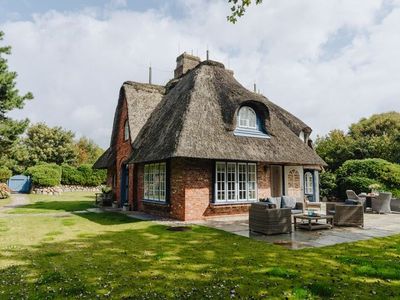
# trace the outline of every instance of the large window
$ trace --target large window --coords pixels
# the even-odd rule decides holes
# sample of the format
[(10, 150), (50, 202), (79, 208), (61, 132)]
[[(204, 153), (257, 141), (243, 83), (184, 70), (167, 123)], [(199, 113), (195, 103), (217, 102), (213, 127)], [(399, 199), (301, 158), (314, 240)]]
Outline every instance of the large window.
[(243, 128), (257, 129), (257, 117), (255, 111), (251, 108), (247, 106), (244, 106), (239, 110), (238, 115), (238, 127)]
[(256, 165), (255, 163), (217, 162), (216, 165), (215, 188), (215, 199), (217, 203), (230, 202), (234, 202), (255, 201), (257, 198), (257, 188)]
[(144, 199), (149, 200), (162, 202), (166, 202), (166, 163), (156, 163), (152, 164), (146, 164), (144, 167)]

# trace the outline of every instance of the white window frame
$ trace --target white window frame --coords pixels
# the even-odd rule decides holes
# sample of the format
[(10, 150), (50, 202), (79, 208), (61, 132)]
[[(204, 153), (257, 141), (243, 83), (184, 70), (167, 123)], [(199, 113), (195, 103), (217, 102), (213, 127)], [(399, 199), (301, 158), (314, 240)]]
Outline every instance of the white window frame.
[[(257, 163), (235, 162), (229, 162), (217, 161), (215, 164), (215, 180), (214, 184), (215, 188), (214, 195), (214, 202), (218, 204), (225, 203), (232, 203), (253, 202), (257, 201), (258, 197), (257, 174)], [(255, 180), (248, 181), (251, 176)], [(249, 189), (251, 185), (253, 185), (253, 189)], [(254, 197), (250, 196), (254, 191)], [(241, 179), (239, 182), (239, 175)]]
[(166, 162), (160, 163), (153, 163), (144, 165), (143, 185), (143, 199), (153, 201), (165, 203), (166, 201)]
[(311, 172), (306, 172), (304, 175), (304, 193), (307, 195), (312, 195), (314, 194), (314, 190), (313, 175)]
[[(248, 106), (244, 106), (239, 109), (238, 114), (238, 118), (237, 127), (239, 128), (243, 128), (257, 130), (257, 115), (254, 110), (250, 107)], [(251, 125), (251, 121), (254, 121), (254, 126)], [(250, 119), (253, 118), (253, 120)]]

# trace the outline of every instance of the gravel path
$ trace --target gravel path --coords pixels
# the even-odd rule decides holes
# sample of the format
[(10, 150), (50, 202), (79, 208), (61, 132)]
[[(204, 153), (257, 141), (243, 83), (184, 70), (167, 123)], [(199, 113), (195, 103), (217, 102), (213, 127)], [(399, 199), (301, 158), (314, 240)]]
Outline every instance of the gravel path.
[(4, 211), (7, 210), (21, 206), (28, 204), (29, 204), (29, 200), (27, 196), (24, 194), (11, 194), (11, 203), (3, 207), (0, 207), (0, 211)]

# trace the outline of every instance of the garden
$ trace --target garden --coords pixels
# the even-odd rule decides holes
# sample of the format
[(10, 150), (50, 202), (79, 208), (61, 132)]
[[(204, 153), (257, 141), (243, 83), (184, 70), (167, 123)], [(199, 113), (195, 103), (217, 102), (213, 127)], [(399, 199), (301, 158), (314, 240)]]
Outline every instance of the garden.
[(63, 299), (67, 298), (98, 299), (225, 299), (229, 298), (248, 299), (268, 298), (273, 299), (327, 299), (364, 298), (390, 299), (400, 294), (400, 235), (320, 248), (311, 248), (295, 251), (286, 249), (279, 246), (242, 237), (214, 229), (192, 225), (188, 231), (170, 231), (167, 226), (131, 218), (121, 214), (91, 210), (94, 200), (93, 193), (65, 193), (61, 196), (41, 195), (27, 195), (29, 202), (24, 206), (3, 211), (0, 223), (0, 299)]

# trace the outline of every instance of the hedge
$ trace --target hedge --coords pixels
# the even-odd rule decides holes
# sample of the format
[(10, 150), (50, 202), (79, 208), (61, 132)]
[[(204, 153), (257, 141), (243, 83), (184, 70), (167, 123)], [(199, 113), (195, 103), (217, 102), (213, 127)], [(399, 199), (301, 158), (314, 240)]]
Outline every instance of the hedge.
[(41, 164), (30, 167), (26, 170), (25, 174), (30, 176), (34, 185), (41, 186), (55, 186), (60, 184), (61, 182), (61, 167), (55, 164)]
[(6, 167), (0, 167), (0, 183), (5, 183), (12, 175), (12, 171), (10, 170)]
[(348, 160), (336, 171), (339, 195), (344, 197), (345, 189), (352, 189), (357, 193), (371, 191), (367, 186), (376, 183), (382, 186), (381, 190), (392, 192), (395, 197), (400, 197), (400, 164), (391, 163), (382, 159), (366, 159), (362, 160)]
[(73, 185), (94, 186), (98, 186), (102, 184), (106, 181), (106, 170), (94, 170), (90, 164), (85, 164), (76, 168), (72, 166), (66, 165), (62, 165), (62, 174), (61, 183), (67, 185)]

